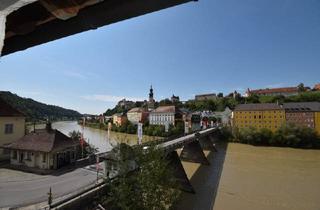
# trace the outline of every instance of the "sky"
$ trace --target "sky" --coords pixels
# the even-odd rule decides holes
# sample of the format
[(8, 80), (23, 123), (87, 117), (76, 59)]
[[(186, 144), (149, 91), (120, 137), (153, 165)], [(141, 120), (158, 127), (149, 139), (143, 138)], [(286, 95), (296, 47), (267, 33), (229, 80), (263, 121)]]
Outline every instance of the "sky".
[(185, 100), (193, 98), (195, 94), (217, 92), (229, 93), (235, 90), (243, 93), (247, 89), (289, 86), (296, 86), (301, 82), (311, 87), (320, 82), (320, 1), (316, 0), (199, 0), (117, 23), (41, 45), (0, 58), (0, 90), (10, 91), (24, 97), (28, 97), (46, 103), (73, 109), (83, 113), (99, 114), (115, 105), (120, 99), (137, 100), (147, 99), (150, 86), (152, 83), (156, 100), (170, 97), (174, 94)]

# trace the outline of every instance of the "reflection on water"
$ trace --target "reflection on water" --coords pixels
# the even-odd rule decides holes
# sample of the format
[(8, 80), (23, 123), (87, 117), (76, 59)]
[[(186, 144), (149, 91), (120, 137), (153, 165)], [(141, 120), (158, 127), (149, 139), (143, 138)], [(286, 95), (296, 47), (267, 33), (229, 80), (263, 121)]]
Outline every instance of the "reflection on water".
[[(92, 144), (96, 147), (98, 148), (99, 152), (103, 152), (110, 151), (112, 148), (112, 143), (113, 145), (117, 142), (128, 143), (126, 144), (132, 145), (137, 144), (138, 139), (137, 135), (131, 134), (127, 134), (112, 132), (110, 132), (110, 138), (108, 138), (108, 132), (104, 130), (96, 129), (88, 127), (84, 127), (84, 136), (88, 143)], [(67, 135), (69, 135), (70, 132), (74, 131), (78, 131), (82, 132), (82, 126), (78, 125), (78, 123), (74, 121), (64, 121), (62, 122), (56, 122), (52, 124), (53, 128), (58, 130)], [(143, 136), (143, 142), (144, 142), (157, 139), (156, 137)]]

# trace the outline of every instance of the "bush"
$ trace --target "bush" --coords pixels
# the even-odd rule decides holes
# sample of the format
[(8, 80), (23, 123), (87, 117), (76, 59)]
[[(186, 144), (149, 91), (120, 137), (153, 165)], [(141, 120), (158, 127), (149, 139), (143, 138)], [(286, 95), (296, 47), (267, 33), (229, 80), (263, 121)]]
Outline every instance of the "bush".
[(264, 128), (258, 130), (252, 127), (241, 129), (233, 129), (233, 141), (242, 143), (247, 144), (266, 146), (293, 147), (296, 148), (319, 148), (320, 144), (320, 138), (317, 134), (314, 129), (309, 128), (305, 127), (301, 127), (291, 124), (280, 127), (274, 134), (271, 130)]

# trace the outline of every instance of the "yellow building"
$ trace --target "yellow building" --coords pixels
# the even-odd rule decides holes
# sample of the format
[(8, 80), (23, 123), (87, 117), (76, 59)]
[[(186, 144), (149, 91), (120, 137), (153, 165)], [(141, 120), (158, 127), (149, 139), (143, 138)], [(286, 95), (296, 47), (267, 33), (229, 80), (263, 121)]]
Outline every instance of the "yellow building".
[[(0, 98), (0, 147), (8, 144), (13, 142), (17, 140), (25, 135), (25, 116), (20, 112), (15, 109), (9, 105), (4, 101)], [(0, 148), (0, 160), (9, 158), (10, 156), (9, 152), (5, 150)]]
[(263, 104), (241, 104), (236, 107), (233, 113), (233, 126), (241, 129), (242, 128), (253, 127), (257, 129), (266, 128), (275, 131), (282, 126), (285, 122), (285, 110), (280, 105), (269, 103)]

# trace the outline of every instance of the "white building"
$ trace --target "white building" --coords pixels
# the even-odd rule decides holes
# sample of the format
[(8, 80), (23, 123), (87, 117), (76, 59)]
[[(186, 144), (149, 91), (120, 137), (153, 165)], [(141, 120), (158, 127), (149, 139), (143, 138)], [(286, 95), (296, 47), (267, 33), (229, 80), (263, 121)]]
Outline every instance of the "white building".
[(12, 165), (28, 167), (32, 168), (45, 169), (57, 169), (75, 162), (77, 158), (77, 147), (79, 147), (79, 142), (74, 140), (67, 136), (57, 130), (51, 129), (51, 126), (47, 126), (46, 129), (37, 130), (34, 132), (28, 134), (16, 141), (3, 147), (11, 151), (10, 162)]
[(176, 111), (176, 110), (175, 106), (161, 106), (151, 112), (150, 113), (149, 117), (149, 121), (151, 125), (171, 125), (169, 124), (175, 125)]

